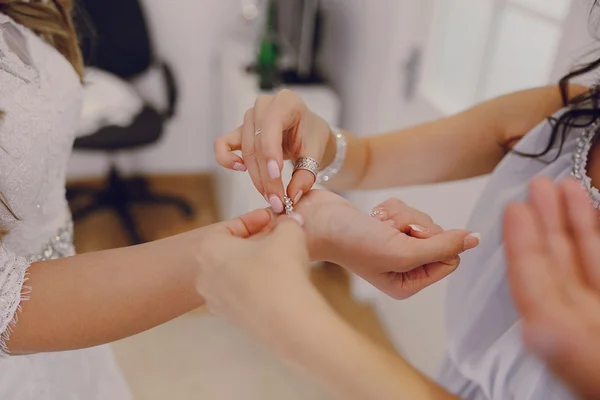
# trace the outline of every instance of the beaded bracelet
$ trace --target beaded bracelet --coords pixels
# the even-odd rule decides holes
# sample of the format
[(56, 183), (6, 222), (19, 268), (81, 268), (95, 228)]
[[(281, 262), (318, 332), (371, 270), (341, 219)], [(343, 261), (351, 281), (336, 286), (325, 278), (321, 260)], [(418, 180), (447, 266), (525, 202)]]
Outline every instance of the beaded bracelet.
[(318, 173), (316, 183), (319, 184), (323, 182), (327, 182), (333, 178), (341, 169), (345, 161), (347, 149), (347, 141), (345, 136), (340, 130), (336, 128), (331, 130), (335, 138), (336, 144), (336, 153), (333, 162)]

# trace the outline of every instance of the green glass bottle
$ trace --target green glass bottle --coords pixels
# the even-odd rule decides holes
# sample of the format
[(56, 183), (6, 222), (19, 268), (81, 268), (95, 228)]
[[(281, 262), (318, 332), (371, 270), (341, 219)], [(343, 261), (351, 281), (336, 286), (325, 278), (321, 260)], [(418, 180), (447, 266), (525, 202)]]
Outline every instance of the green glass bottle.
[(278, 84), (278, 57), (277, 34), (277, 7), (276, 0), (271, 0), (268, 5), (267, 20), (265, 31), (261, 40), (258, 56), (257, 64), (257, 68), (259, 76), (259, 85), (261, 90), (266, 91), (272, 91)]

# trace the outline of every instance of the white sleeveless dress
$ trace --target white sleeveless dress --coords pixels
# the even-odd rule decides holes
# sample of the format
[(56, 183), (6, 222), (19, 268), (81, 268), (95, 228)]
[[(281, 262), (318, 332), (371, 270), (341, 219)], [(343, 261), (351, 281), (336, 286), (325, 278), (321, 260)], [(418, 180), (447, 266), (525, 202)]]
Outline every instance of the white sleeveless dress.
[[(505, 208), (509, 202), (526, 200), (529, 181), (536, 176), (545, 176), (557, 182), (574, 175), (587, 188), (596, 208), (600, 202), (600, 194), (592, 186), (586, 172), (587, 155), (597, 129), (596, 125), (584, 130), (575, 130), (568, 135), (561, 154), (556, 161), (549, 163), (512, 154), (506, 156), (493, 173), (468, 225), (469, 229), (482, 233), (482, 241), (479, 247), (465, 255), (459, 269), (449, 278), (446, 317), (447, 321), (448, 353), (439, 377), (439, 382), (452, 392), (466, 399), (479, 400), (540, 400), (577, 399), (562, 383), (552, 375), (545, 365), (527, 352), (521, 338), (521, 321), (511, 299), (506, 274), (506, 266), (502, 235), (502, 219)], [(544, 121), (521, 140), (515, 148), (526, 153), (538, 153), (547, 145), (552, 128), (549, 122)], [(556, 155), (554, 151), (546, 158), (547, 162)]]
[(0, 399), (13, 400), (92, 400), (97, 399), (126, 400), (132, 398), (108, 347), (99, 347), (87, 350), (14, 357), (7, 357), (5, 345), (15, 318), (20, 302), (27, 300), (26, 271), (32, 261), (73, 255), (70, 215), (65, 196), (66, 169), (81, 111), (82, 89), (78, 76), (65, 58), (30, 31), (14, 22), (7, 16), (0, 14), (0, 108), (5, 114), (0, 120), (0, 192), (16, 217), (0, 204), (0, 222), (9, 231), (0, 244), (0, 335)]

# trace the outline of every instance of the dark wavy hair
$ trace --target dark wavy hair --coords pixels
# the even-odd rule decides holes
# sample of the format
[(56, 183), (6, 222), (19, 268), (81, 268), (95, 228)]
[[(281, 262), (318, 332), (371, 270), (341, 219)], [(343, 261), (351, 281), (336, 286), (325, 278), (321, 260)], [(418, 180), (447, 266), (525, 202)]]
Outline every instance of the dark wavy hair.
[[(589, 91), (581, 95), (573, 97), (569, 96), (569, 85), (572, 79), (582, 76), (595, 71), (600, 67), (600, 57), (593, 61), (577, 67), (561, 79), (558, 84), (560, 91), (563, 105), (566, 111), (557, 118), (551, 116), (548, 119), (553, 128), (547, 144), (544, 149), (537, 153), (524, 153), (510, 148), (521, 138), (516, 136), (507, 143), (507, 148), (514, 153), (524, 157), (533, 158), (541, 158), (545, 156), (554, 149), (558, 149), (554, 157), (549, 162), (555, 161), (561, 154), (567, 135), (577, 129), (583, 129), (588, 127), (594, 123), (600, 116), (600, 85), (595, 85), (591, 87)], [(590, 13), (590, 20), (592, 19), (595, 9), (599, 4), (599, 0), (594, 0)]]

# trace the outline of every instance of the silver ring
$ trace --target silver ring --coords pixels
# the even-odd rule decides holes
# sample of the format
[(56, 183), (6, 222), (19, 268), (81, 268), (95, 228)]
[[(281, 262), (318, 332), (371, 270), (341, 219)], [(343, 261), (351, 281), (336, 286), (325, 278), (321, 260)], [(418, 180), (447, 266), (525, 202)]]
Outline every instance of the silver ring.
[(255, 132), (255, 136), (258, 136), (262, 131), (259, 127)]
[(309, 157), (302, 157), (296, 160), (294, 171), (301, 170), (306, 170), (312, 173), (316, 179), (319, 172), (320, 167), (318, 162), (315, 158)]

